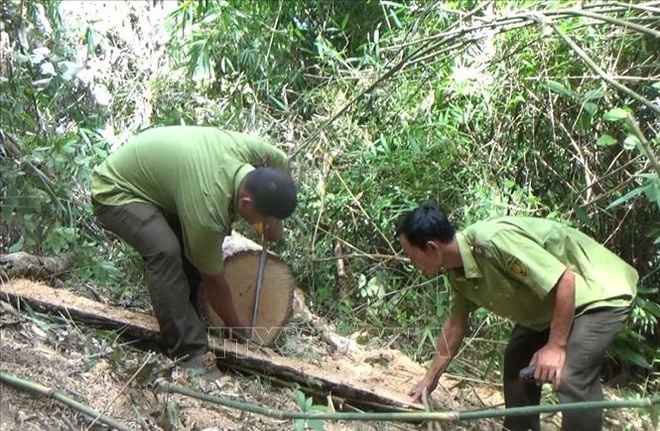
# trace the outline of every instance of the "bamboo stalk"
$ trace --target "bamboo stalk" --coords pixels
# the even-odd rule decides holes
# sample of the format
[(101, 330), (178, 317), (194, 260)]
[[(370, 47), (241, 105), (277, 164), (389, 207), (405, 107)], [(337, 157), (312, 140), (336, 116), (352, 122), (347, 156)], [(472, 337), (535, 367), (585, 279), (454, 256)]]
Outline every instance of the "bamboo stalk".
[(200, 393), (178, 386), (165, 383), (168, 392), (182, 395), (247, 412), (254, 413), (277, 419), (303, 420), (358, 421), (404, 421), (408, 422), (429, 421), (456, 421), (460, 422), (499, 417), (518, 416), (532, 414), (593, 409), (647, 408), (660, 404), (660, 396), (651, 397), (642, 399), (614, 401), (611, 400), (539, 405), (504, 409), (488, 409), (476, 411), (416, 412), (388, 412), (382, 413), (360, 412), (305, 412), (287, 411), (270, 408)]
[(641, 144), (645, 150), (647, 154), (646, 155), (651, 162), (658, 175), (658, 178), (660, 178), (660, 163), (655, 155), (655, 154), (651, 145), (642, 132), (636, 119), (632, 113), (628, 113), (627, 120)]
[(80, 412), (94, 420), (103, 424), (121, 431), (132, 431), (131, 428), (110, 417), (101, 414), (90, 407), (74, 400), (55, 390), (47, 387), (35, 382), (12, 375), (4, 370), (0, 370), (0, 382), (7, 384), (19, 389), (39, 394), (56, 400), (66, 405), (71, 408)]
[(532, 16), (540, 23), (550, 26), (553, 30), (587, 65), (609, 85), (621, 91), (648, 107), (656, 113), (660, 113), (660, 109), (652, 102), (625, 86), (615, 81), (590, 58), (568, 35), (564, 34), (555, 23), (548, 19), (548, 17), (540, 13), (536, 13)]
[(609, 16), (583, 10), (571, 9), (567, 9), (562, 12), (567, 14), (572, 15), (587, 17), (617, 25), (630, 28), (638, 31), (639, 32), (644, 33), (653, 37), (660, 38), (660, 32), (654, 30), (650, 28), (627, 21), (622, 19), (609, 17)]

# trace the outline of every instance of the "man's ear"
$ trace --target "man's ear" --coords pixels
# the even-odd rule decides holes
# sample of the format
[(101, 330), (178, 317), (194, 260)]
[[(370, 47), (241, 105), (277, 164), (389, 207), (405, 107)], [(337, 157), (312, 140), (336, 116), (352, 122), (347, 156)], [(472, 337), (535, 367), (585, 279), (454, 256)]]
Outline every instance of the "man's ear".
[(434, 241), (427, 241), (426, 244), (426, 250), (430, 250), (429, 249), (434, 252), (438, 250), (438, 244)]
[(251, 197), (245, 194), (239, 196), (238, 203), (239, 209), (243, 209), (249, 206), (252, 202), (252, 201)]

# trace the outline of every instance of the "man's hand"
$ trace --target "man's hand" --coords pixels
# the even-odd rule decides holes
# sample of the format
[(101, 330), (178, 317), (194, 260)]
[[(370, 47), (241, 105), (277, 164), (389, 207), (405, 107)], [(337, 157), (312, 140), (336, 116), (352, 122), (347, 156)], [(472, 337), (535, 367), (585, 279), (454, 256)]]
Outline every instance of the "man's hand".
[(273, 242), (279, 241), (282, 235), (283, 231), (283, 225), (281, 220), (276, 219), (272, 219), (266, 222), (261, 222), (254, 225), (254, 231), (258, 237), (265, 235), (266, 239)]
[(547, 344), (535, 353), (530, 363), (536, 367), (534, 376), (537, 381), (552, 382), (555, 390), (559, 388), (562, 372), (566, 358), (566, 352), (575, 310), (575, 275), (570, 269), (566, 269), (549, 295), (552, 302), (552, 316), (549, 337)]
[(531, 360), (530, 364), (535, 366), (534, 378), (538, 381), (543, 382), (552, 382), (554, 390), (557, 390), (560, 384), (562, 372), (566, 358), (566, 348), (564, 347), (551, 344), (547, 344), (535, 353)]
[(412, 397), (412, 403), (421, 403), (425, 391), (428, 396), (436, 387), (438, 383), (437, 379), (432, 379), (426, 376), (408, 392), (408, 395)]
[(269, 220), (265, 227), (265, 231), (264, 233), (267, 240), (275, 242), (280, 240), (282, 236), (283, 230), (283, 224), (281, 220), (275, 219), (271, 219), (273, 220)]
[(234, 304), (232, 300), (230, 289), (223, 274), (210, 274), (202, 273), (202, 279), (204, 291), (203, 293), (205, 298), (223, 321), (227, 327), (238, 328), (244, 328), (247, 326), (238, 315)]

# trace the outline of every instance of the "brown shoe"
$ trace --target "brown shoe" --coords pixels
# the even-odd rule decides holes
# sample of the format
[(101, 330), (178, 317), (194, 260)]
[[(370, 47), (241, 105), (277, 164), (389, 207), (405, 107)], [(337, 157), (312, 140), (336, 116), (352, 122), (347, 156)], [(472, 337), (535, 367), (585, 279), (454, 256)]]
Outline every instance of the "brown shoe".
[(192, 376), (200, 378), (207, 381), (215, 381), (219, 379), (223, 376), (222, 372), (217, 367), (217, 362), (213, 351), (207, 351), (209, 352), (192, 357), (181, 363), (181, 366), (189, 370)]

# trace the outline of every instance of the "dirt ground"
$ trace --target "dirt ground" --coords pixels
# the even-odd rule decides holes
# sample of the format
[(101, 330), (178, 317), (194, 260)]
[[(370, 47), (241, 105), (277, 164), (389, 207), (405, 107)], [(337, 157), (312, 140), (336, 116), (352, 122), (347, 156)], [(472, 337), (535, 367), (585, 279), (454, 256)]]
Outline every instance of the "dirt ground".
[[(12, 375), (44, 385), (118, 420), (133, 429), (152, 430), (267, 430), (294, 429), (294, 421), (279, 420), (218, 406), (180, 395), (157, 393), (154, 383), (156, 375), (180, 386), (226, 398), (280, 410), (300, 411), (293, 389), (271, 384), (266, 378), (243, 375), (229, 371), (218, 383), (209, 383), (189, 376), (162, 354), (124, 346), (115, 333), (98, 331), (76, 325), (72, 320), (19, 312), (2, 302), (3, 308), (0, 331), (0, 362), (2, 370)], [(0, 430), (104, 429), (99, 425), (92, 426), (89, 418), (51, 399), (15, 389), (7, 385), (0, 385), (2, 403), (0, 409)], [(407, 367), (421, 371), (421, 367), (403, 356), (387, 350), (374, 351), (373, 355), (355, 351), (348, 359), (344, 355), (322, 358), (320, 352), (326, 348), (320, 345), (313, 347), (314, 339), (302, 340), (304, 351), (297, 349), (296, 354), (305, 354), (310, 362), (322, 361), (324, 368), (331, 370), (351, 360), (359, 374), (364, 376), (367, 381), (387, 387), (387, 375), (376, 376), (369, 364), (389, 364), (392, 370), (403, 371)], [(324, 430), (416, 429), (415, 425), (389, 425), (374, 423), (333, 423), (325, 421)], [(285, 345), (281, 348), (292, 353), (293, 347)], [(317, 400), (315, 404), (328, 404), (327, 400)]]
[[(244, 375), (228, 370), (220, 382), (208, 383), (187, 375), (169, 359), (157, 352), (136, 348), (113, 331), (100, 331), (82, 326), (65, 317), (40, 314), (29, 310), (18, 311), (6, 302), (1, 302), (0, 327), (0, 367), (3, 372), (44, 385), (121, 422), (133, 430), (279, 430), (298, 429), (294, 421), (276, 419), (224, 407), (177, 394), (158, 393), (155, 383), (157, 376), (177, 385), (228, 399), (284, 411), (301, 411), (294, 388), (285, 387), (265, 376)], [(295, 337), (289, 335), (279, 349), (281, 354), (299, 358), (302, 367), (305, 363), (315, 363), (330, 372), (352, 366), (361, 384), (371, 385), (387, 392), (404, 393), (423, 373), (423, 368), (397, 351), (387, 349), (354, 347), (349, 352), (329, 353), (327, 346), (308, 331), (299, 331)], [(2, 384), (0, 388), (0, 430), (98, 430), (107, 428), (93, 424), (90, 418), (52, 399), (37, 395)], [(449, 376), (443, 376), (439, 388), (432, 394), (431, 407), (438, 410), (466, 410), (502, 406), (500, 387)], [(419, 429), (486, 430), (499, 429), (499, 423), (493, 419), (465, 424), (408, 424), (389, 422), (323, 422), (324, 430), (415, 430)], [(608, 418), (607, 429), (616, 430), (626, 429), (651, 430), (650, 425), (642, 423), (638, 416), (624, 412)], [(559, 415), (544, 417), (544, 430), (558, 429)], [(328, 407), (333, 402), (316, 398), (313, 404)]]

